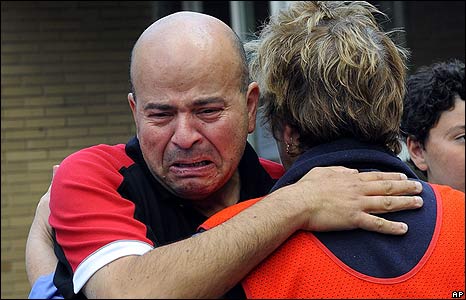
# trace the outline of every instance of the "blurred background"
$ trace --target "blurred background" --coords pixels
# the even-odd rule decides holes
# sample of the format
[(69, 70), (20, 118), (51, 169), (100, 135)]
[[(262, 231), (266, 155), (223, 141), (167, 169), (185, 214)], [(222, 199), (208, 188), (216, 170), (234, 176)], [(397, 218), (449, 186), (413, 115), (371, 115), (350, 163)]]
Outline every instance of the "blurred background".
[[(30, 289), (25, 270), (24, 256), (26, 239), (38, 199), (48, 188), (54, 164), (59, 164), (64, 157), (81, 148), (102, 143), (126, 143), (135, 132), (131, 113), (127, 103), (129, 55), (135, 41), (145, 28), (157, 19), (173, 12), (183, 10), (199, 11), (215, 16), (231, 26), (243, 40), (249, 40), (268, 16), (291, 3), (288, 1), (1, 1), (1, 298), (27, 298)], [(370, 1), (390, 17), (390, 21), (382, 24), (385, 29), (403, 28), (405, 32), (397, 37), (399, 43), (410, 50), (409, 72), (423, 65), (452, 58), (465, 59), (465, 1)], [(263, 127), (259, 126), (258, 130), (247, 138), (261, 156), (278, 161), (278, 155), (272, 138)]]

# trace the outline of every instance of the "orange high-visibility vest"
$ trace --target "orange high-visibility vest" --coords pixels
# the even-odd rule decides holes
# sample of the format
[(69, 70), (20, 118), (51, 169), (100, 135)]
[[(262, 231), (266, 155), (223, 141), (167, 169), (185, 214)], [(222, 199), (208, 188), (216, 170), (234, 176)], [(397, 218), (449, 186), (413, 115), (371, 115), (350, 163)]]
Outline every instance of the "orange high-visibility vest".
[[(464, 298), (465, 288), (465, 202), (464, 193), (454, 190), (449, 187), (431, 184), (434, 191), (437, 203), (437, 217), (435, 230), (427, 250), (417, 265), (408, 272), (396, 278), (377, 278), (365, 275), (351, 268), (340, 260), (310, 232), (299, 231), (292, 236), (281, 246), (259, 265), (243, 280), (242, 284), (248, 298), (410, 298)], [(232, 206), (216, 214), (204, 223), (201, 227), (205, 229), (211, 228), (225, 221), (261, 199), (255, 199)]]

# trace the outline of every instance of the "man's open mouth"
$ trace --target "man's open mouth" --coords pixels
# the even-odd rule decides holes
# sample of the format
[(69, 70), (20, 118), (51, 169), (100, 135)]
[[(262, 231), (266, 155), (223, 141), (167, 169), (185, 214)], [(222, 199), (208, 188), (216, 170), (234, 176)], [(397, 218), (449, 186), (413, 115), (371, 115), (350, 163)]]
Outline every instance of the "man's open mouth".
[(173, 164), (173, 166), (181, 168), (185, 168), (198, 167), (207, 166), (205, 165), (211, 164), (211, 162), (206, 160), (202, 161), (193, 163), (177, 163)]

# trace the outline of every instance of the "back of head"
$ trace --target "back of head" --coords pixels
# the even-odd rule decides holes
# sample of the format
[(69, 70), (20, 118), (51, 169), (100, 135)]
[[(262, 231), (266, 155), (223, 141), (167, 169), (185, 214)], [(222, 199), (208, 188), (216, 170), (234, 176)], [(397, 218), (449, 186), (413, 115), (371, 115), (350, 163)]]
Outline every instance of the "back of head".
[(446, 62), (438, 62), (428, 66), (424, 66), (420, 68), (412, 75), (407, 79), (407, 90), (404, 101), (404, 109), (401, 127), (404, 139), (409, 136), (423, 145), (428, 135), (430, 129), (436, 125), (440, 118), (442, 112), (452, 109), (455, 104), (455, 97), (458, 96), (464, 101), (465, 97), (465, 64), (458, 60), (454, 59)]
[(285, 124), (292, 126), (300, 135), (299, 146), (304, 149), (323, 143), (350, 136), (359, 140), (389, 147), (397, 153), (401, 149), (398, 140), (404, 90), (406, 51), (396, 45), (385, 32), (380, 29), (375, 18), (375, 14), (384, 15), (369, 3), (362, 1), (298, 1), (272, 18), (261, 32), (257, 40), (252, 41), (245, 46), (249, 55), (251, 76), (259, 83), (266, 121), (272, 126), (272, 132), (276, 133)]

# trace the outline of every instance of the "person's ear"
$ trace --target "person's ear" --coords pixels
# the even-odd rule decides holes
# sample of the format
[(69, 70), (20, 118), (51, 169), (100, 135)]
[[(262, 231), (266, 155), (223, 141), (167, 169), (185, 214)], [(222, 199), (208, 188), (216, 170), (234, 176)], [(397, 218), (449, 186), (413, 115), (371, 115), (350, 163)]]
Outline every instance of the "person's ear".
[[(128, 102), (132, 112), (133, 117), (136, 127), (137, 130), (138, 128), (137, 111), (136, 105), (137, 106), (135, 98), (133, 93), (128, 93)], [(135, 131), (138, 133), (138, 130)]]
[(255, 129), (256, 125), (257, 109), (259, 98), (259, 87), (257, 83), (253, 82), (249, 84), (247, 94), (246, 93), (247, 99), (248, 121), (248, 133), (252, 133)]
[(128, 93), (128, 102), (129, 104), (134, 117), (136, 110), (136, 103), (134, 98), (133, 93)]
[(416, 166), (416, 167), (422, 171), (427, 171), (428, 168), (428, 164), (426, 162), (425, 155), (425, 151), (424, 147), (422, 143), (410, 137), (407, 137), (406, 143), (409, 154), (411, 159)]
[(284, 125), (283, 128), (282, 137), (284, 142), (286, 146), (286, 152), (290, 157), (294, 157), (300, 154), (300, 147), (299, 140), (300, 136), (298, 132), (290, 126), (288, 125)]

